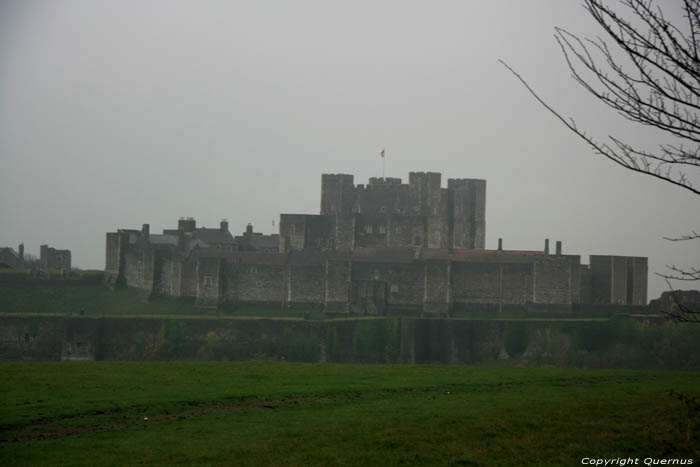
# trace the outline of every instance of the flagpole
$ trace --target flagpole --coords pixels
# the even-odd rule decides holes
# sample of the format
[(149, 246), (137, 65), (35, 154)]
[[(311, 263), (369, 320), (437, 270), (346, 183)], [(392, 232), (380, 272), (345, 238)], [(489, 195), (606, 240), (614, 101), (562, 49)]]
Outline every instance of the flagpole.
[(385, 176), (385, 147), (380, 153), (380, 154), (382, 161), (382, 177), (384, 180)]

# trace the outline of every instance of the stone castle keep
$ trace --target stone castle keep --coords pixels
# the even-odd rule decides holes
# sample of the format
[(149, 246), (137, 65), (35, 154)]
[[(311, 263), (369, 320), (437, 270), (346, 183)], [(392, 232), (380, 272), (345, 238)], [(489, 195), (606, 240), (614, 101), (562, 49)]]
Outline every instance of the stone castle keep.
[(455, 309), (465, 309), (478, 305), (541, 305), (616, 304), (645, 305), (647, 301), (647, 257), (590, 256), (589, 265), (581, 264), (580, 255), (562, 255), (560, 241), (551, 255), (547, 239), (543, 251), (509, 251), (501, 249), (485, 251), (485, 179), (449, 179), (443, 189), (440, 173), (410, 173), (408, 185), (397, 178), (370, 178), (368, 185), (355, 185), (353, 175), (323, 174), (320, 215), (281, 214), (278, 235), (255, 234), (250, 224), (242, 235), (233, 237), (225, 220), (216, 228), (197, 227), (194, 218), (180, 218), (178, 228), (151, 235), (148, 223), (139, 230), (122, 229), (106, 235), (105, 281), (112, 287), (122, 285), (143, 290), (145, 295), (194, 298), (199, 306), (212, 307), (222, 302), (265, 304), (286, 307), (322, 307), (327, 313), (357, 313), (382, 314), (392, 310), (419, 310), (423, 313), (444, 315)]

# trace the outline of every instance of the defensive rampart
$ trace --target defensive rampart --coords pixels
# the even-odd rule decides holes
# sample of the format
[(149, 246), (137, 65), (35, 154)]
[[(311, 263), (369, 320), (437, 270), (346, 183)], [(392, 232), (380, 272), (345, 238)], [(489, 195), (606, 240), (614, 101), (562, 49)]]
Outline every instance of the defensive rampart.
[[(473, 364), (503, 361), (569, 366), (699, 369), (700, 359), (688, 356), (700, 349), (700, 329), (646, 317), (643, 321), (619, 317), (604, 322), (543, 320), (529, 321), (398, 318), (377, 318), (316, 321), (265, 319), (193, 319), (0, 317), (0, 360), (276, 360), (349, 363), (411, 363)], [(672, 334), (676, 345), (666, 348), (660, 344)]]

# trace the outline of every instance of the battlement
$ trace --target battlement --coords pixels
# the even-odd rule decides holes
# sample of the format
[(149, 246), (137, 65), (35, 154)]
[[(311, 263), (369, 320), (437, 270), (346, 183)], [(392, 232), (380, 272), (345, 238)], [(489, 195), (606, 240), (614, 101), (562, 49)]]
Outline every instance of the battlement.
[(457, 178), (459, 179), (449, 178), (448, 181), (448, 190), (452, 190), (469, 189), (477, 187), (481, 188), (485, 190), (486, 180), (482, 179)]
[(386, 178), (378, 177), (370, 177), (368, 185), (372, 186), (379, 185), (401, 185), (402, 181), (401, 178), (397, 178), (385, 177)]
[(409, 172), (409, 186), (419, 189), (423, 189), (429, 187), (432, 189), (439, 189), (441, 186), (441, 173), (433, 172)]

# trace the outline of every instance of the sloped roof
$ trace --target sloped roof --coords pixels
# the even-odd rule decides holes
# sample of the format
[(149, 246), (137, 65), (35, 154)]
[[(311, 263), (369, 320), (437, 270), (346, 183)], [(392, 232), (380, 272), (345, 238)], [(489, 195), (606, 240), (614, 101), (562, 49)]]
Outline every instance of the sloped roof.
[(151, 244), (164, 245), (171, 245), (176, 246), (178, 243), (178, 237), (174, 235), (170, 235), (150, 234), (149, 236), (149, 240)]
[(235, 242), (230, 232), (215, 228), (199, 228), (187, 234), (192, 238), (200, 240), (207, 244), (213, 245), (216, 244), (234, 244)]
[[(444, 249), (423, 249), (422, 254), (422, 259), (427, 260), (451, 260), (457, 262), (531, 262), (538, 257), (547, 256), (543, 251), (501, 250), (466, 249), (456, 249), (452, 250)], [(555, 255), (548, 255), (554, 258)]]
[(18, 254), (13, 248), (9, 247), (1, 247), (0, 249), (0, 253), (7, 252), (8, 252), (13, 256), (17, 258), (20, 256)]
[(377, 248), (363, 247), (354, 249), (351, 256), (353, 261), (355, 261), (389, 263), (409, 263), (414, 261), (420, 249), (413, 247), (383, 247)]
[(279, 250), (279, 235), (277, 234), (266, 235), (258, 234), (253, 234), (251, 235), (237, 236), (236, 241), (243, 246), (255, 250)]

